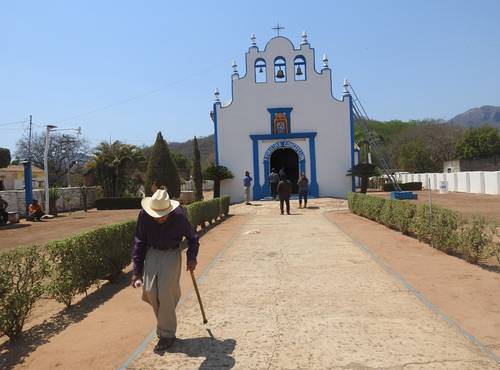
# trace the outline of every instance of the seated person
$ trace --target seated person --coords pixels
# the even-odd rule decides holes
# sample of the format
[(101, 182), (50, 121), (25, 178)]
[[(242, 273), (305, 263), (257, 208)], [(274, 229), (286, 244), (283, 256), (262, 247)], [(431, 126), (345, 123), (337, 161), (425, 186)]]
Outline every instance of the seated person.
[(33, 199), (31, 203), (28, 208), (28, 215), (27, 220), (32, 221), (40, 221), (42, 216), (44, 216), (44, 212), (43, 212), (42, 208), (38, 202), (37, 199)]
[(8, 215), (7, 210), (8, 204), (0, 195), (0, 224), (7, 223), (8, 219)]

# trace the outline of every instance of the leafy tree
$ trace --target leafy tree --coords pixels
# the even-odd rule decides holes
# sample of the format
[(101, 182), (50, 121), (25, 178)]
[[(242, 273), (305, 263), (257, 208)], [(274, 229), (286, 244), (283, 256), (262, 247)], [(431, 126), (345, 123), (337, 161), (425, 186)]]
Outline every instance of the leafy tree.
[(198, 146), (198, 141), (196, 137), (194, 137), (193, 144), (193, 173), (194, 189), (195, 201), (199, 201), (203, 199), (203, 195), (202, 184), (203, 180), (202, 177), (202, 173), (200, 159), (200, 152)]
[(470, 128), (457, 143), (456, 148), (457, 154), (459, 159), (470, 159), (485, 158), (500, 155), (500, 138), (497, 129), (490, 126), (485, 125), (478, 128)]
[(185, 180), (188, 180), (190, 176), (191, 170), (191, 164), (187, 157), (184, 155), (180, 153), (178, 153), (174, 151), (170, 151), (171, 156), (178, 170), (180, 177)]
[(400, 149), (398, 160), (398, 165), (399, 169), (417, 173), (426, 172), (433, 168), (433, 164), (430, 155), (429, 151), (426, 146), (426, 145), (419, 141), (412, 141), (402, 145)]
[(0, 168), (8, 167), (11, 161), (11, 157), (10, 150), (6, 148), (0, 148)]
[(217, 166), (211, 163), (205, 170), (203, 174), (203, 178), (209, 180), (214, 180), (214, 198), (220, 198), (220, 183), (221, 181), (234, 178), (234, 177), (230, 170), (224, 166)]
[(368, 188), (369, 178), (375, 176), (379, 176), (380, 172), (377, 166), (371, 163), (359, 163), (354, 166), (348, 171), (347, 176), (353, 176), (361, 178), (361, 190), (360, 188), (361, 193), (366, 193)]
[[(72, 173), (79, 171), (83, 172), (83, 167), (77, 165), (86, 162), (89, 158), (90, 149), (88, 142), (85, 138), (53, 132), (50, 135), (50, 148), (48, 157), (49, 177), (49, 186), (66, 186), (68, 167)], [(33, 165), (39, 168), (44, 168), (44, 154), (46, 138), (46, 132), (38, 133), (34, 132), (32, 136), (31, 147), (31, 160)], [(15, 156), (16, 158), (25, 159), (29, 158), (29, 144), (28, 137), (24, 136), (17, 142)]]
[(141, 150), (137, 146), (123, 143), (119, 141), (116, 141), (111, 144), (103, 142), (95, 149), (94, 158), (88, 165), (88, 173), (94, 172), (97, 179), (97, 183), (103, 187), (104, 196), (111, 197), (120, 197), (127, 193), (134, 194), (138, 191), (139, 185), (143, 182), (140, 173), (145, 168), (145, 161)]
[(146, 172), (146, 194), (151, 195), (155, 187), (160, 189), (163, 185), (167, 189), (170, 196), (177, 199), (180, 195), (181, 180), (176, 166), (171, 156), (167, 143), (163, 138), (161, 132), (159, 132), (154, 145), (152, 148)]

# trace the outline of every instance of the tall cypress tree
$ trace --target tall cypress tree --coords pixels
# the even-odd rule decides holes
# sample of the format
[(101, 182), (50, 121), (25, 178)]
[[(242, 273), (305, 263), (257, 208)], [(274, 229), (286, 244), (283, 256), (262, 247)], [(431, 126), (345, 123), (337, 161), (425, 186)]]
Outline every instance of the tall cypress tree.
[(202, 179), (202, 175), (200, 157), (200, 152), (198, 146), (198, 142), (196, 137), (194, 137), (193, 144), (193, 173), (194, 189), (195, 201), (203, 200)]
[(145, 190), (147, 195), (151, 195), (154, 189), (153, 184), (158, 188), (165, 187), (172, 198), (178, 198), (180, 194), (181, 183), (177, 168), (170, 154), (168, 146), (160, 131), (158, 134), (149, 159), (146, 174), (146, 179)]

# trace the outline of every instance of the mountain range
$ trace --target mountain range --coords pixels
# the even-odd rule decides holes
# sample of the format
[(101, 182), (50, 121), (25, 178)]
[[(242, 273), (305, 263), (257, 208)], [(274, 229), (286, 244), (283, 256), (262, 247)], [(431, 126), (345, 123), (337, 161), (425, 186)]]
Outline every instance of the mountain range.
[(465, 127), (478, 127), (486, 123), (494, 127), (500, 128), (500, 106), (494, 106), (487, 105), (479, 107), (470, 109), (463, 113), (459, 114), (448, 121), (450, 123), (458, 125)]

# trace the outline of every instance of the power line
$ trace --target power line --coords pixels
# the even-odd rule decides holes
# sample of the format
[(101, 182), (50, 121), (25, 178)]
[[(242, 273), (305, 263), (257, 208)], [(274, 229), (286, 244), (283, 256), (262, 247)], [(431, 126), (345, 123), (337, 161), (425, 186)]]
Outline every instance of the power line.
[[(95, 108), (85, 112), (72, 116), (58, 120), (52, 122), (55, 124), (69, 121), (86, 116), (105, 110), (110, 109), (116, 106), (126, 104), (133, 101), (152, 95), (156, 94), (168, 88), (186, 81), (194, 77), (205, 73), (221, 66), (221, 62), (232, 61), (235, 58), (227, 58), (215, 64), (211, 65), (205, 68), (193, 73), (187, 75), (179, 80), (168, 83), (159, 88), (134, 96), (120, 100), (110, 104)], [(246, 53), (240, 53), (235, 55), (239, 56), (243, 55)]]
[(27, 122), (27, 119), (25, 119), (21, 121), (8, 122), (4, 123), (0, 123), (0, 126), (4, 126), (15, 125), (23, 124)]

